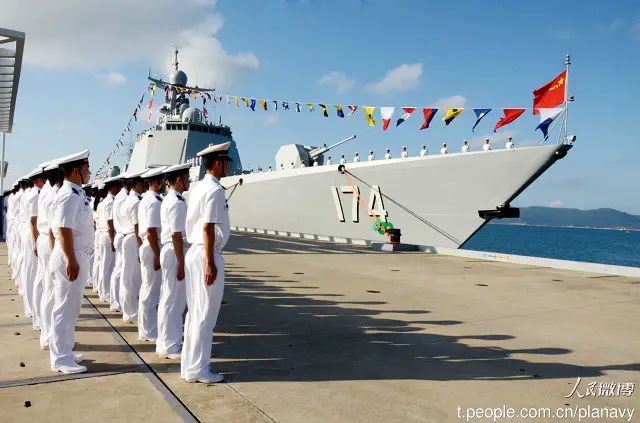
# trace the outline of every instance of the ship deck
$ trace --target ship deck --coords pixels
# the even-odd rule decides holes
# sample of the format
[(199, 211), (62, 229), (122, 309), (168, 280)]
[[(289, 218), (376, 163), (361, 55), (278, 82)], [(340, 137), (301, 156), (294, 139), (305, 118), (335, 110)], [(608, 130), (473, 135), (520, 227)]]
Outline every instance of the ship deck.
[[(87, 287), (76, 333), (76, 352), (84, 352), (89, 373), (69, 376), (50, 372), (48, 354), (39, 349), (38, 336), (22, 313), (22, 300), (8, 274), (6, 244), (0, 244), (0, 408), (7, 422), (139, 422), (220, 421), (239, 422), (461, 422), (468, 407), (497, 408), (619, 407), (640, 408), (640, 392), (610, 397), (584, 396), (590, 383), (640, 383), (640, 278), (594, 274), (461, 257), (416, 253), (387, 254), (362, 247), (234, 232), (225, 251), (227, 270), (225, 294), (213, 347), (213, 368), (226, 375), (225, 383), (215, 385), (187, 384), (179, 378), (179, 361), (157, 358), (154, 344), (137, 341), (137, 326), (125, 323)], [(566, 399), (580, 377), (578, 392)], [(535, 421), (568, 421), (573, 419), (540, 419)]]

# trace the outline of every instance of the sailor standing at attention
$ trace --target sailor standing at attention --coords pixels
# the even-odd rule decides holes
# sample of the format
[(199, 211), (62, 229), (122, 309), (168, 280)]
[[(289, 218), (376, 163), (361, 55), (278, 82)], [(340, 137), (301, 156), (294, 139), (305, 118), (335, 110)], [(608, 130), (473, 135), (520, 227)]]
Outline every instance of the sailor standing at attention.
[(160, 188), (164, 183), (164, 176), (162, 172), (166, 166), (152, 169), (142, 175), (143, 179), (147, 181), (148, 189), (142, 198), (138, 207), (138, 233), (143, 242), (139, 250), (141, 274), (141, 286), (139, 294), (138, 315), (138, 339), (142, 341), (156, 341), (158, 333), (157, 322), (157, 309), (159, 301), (162, 280), (160, 254), (161, 248), (160, 238), (161, 232), (161, 209), (162, 199), (160, 195)]
[(206, 174), (203, 179), (190, 193), (186, 224), (187, 241), (192, 245), (185, 257), (185, 269), (188, 312), (186, 316), (184, 342), (181, 358), (181, 376), (188, 382), (214, 383), (224, 380), (222, 375), (212, 373), (209, 368), (212, 348), (212, 334), (215, 327), (223, 296), (225, 263), (221, 253), (230, 235), (230, 223), (224, 188), (219, 184), (219, 179), (226, 176), (231, 158), (227, 155), (231, 142), (226, 143), (210, 146), (197, 154), (203, 158)]
[(169, 167), (163, 171), (169, 187), (167, 194), (161, 205), (161, 237), (162, 249), (160, 254), (162, 271), (162, 279), (161, 294), (158, 309), (158, 335), (156, 341), (156, 352), (159, 356), (179, 360), (182, 347), (182, 317), (187, 304), (186, 295), (185, 270), (185, 254), (189, 246), (186, 240), (186, 227), (187, 205), (182, 193), (189, 190), (190, 185), (188, 164), (178, 164)]
[(408, 156), (407, 148), (408, 147), (404, 146), (401, 153), (401, 158), (407, 158)]
[[(23, 301), (25, 301), (24, 296), (25, 292), (24, 271), (24, 247), (25, 239), (24, 234), (29, 232), (26, 226), (27, 216), (26, 199), (31, 191), (32, 181), (26, 176), (22, 178), (21, 184), (22, 184), (24, 190), (22, 195), (18, 204), (18, 217), (16, 222), (16, 226), (18, 246), (17, 245), (16, 279), (19, 289), (19, 294), (23, 296)], [(25, 317), (32, 317), (32, 312), (30, 309), (25, 311)]]
[(340, 161), (340, 164), (344, 165), (345, 163), (346, 165), (346, 161), (344, 153), (342, 153)]
[(392, 158), (390, 151), (389, 147), (388, 149), (387, 147), (385, 155), (385, 159), (387, 159), (387, 160)]
[(353, 160), (354, 163), (359, 162), (360, 162), (360, 158), (358, 152), (357, 153), (356, 151), (355, 156)]
[(422, 148), (420, 152), (420, 156), (423, 157), (427, 156), (428, 155), (428, 151), (427, 150), (426, 145), (422, 145)]
[(505, 146), (507, 150), (508, 149), (512, 149), (516, 146), (515, 145), (512, 141), (512, 137), (508, 137), (508, 140)]
[(36, 228), (37, 236), (35, 240), (36, 270), (33, 293), (33, 321), (34, 329), (42, 330), (42, 300), (44, 289), (44, 274), (47, 267), (50, 254), (49, 245), (49, 229), (46, 214), (46, 210), (43, 205), (44, 200), (52, 189), (49, 172), (45, 170), (51, 162), (47, 162), (39, 165), (42, 170), (41, 176), (44, 183), (37, 198), (37, 205)]
[(124, 219), (122, 249), (122, 269), (120, 291), (120, 304), (122, 308), (123, 316), (123, 320), (129, 323), (133, 323), (137, 321), (138, 313), (138, 305), (141, 282), (141, 273), (139, 255), (139, 248), (142, 244), (142, 240), (139, 235), (138, 230), (139, 226), (138, 211), (142, 193), (144, 192), (144, 181), (140, 176), (149, 169), (141, 171), (129, 173), (124, 177), (128, 180), (129, 194), (120, 207), (120, 211)]
[[(111, 274), (110, 287), (110, 311), (121, 311), (120, 296), (120, 289), (122, 269), (122, 243), (124, 236), (125, 217), (121, 211), (121, 207), (124, 201), (128, 197), (129, 193), (127, 186), (127, 180), (122, 176), (120, 180), (121, 188), (117, 195), (114, 198), (112, 210), (112, 216), (114, 228), (116, 232), (114, 239), (115, 255), (115, 265)], [(106, 215), (108, 220), (110, 215)]]
[(483, 149), (484, 151), (488, 151), (492, 149), (490, 144), (488, 139), (489, 138), (485, 139), (485, 144), (483, 145)]
[(332, 165), (332, 161), (331, 156), (329, 156), (327, 161), (326, 165)]
[(38, 200), (40, 191), (44, 184), (43, 167), (38, 167), (29, 174), (33, 186), (24, 199), (22, 205), (25, 210), (24, 213), (25, 218), (22, 231), (23, 265), (22, 269), (23, 297), (25, 309), (25, 314), (33, 317), (32, 324), (34, 330), (40, 330), (40, 325), (38, 313), (40, 307), (35, 307), (34, 300), (35, 281), (37, 274), (38, 259), (37, 256), (37, 240), (39, 233), (37, 227), (38, 205)]
[[(55, 211), (53, 204), (57, 194), (63, 182), (63, 174), (58, 165), (56, 160), (44, 170), (50, 175), (48, 176), (51, 187), (44, 197), (41, 191), (42, 202), (39, 205), (38, 226), (40, 233), (38, 240), (38, 257), (42, 266), (43, 278), (43, 291), (41, 301), (41, 314), (40, 318), (41, 328), (40, 343), (41, 349), (45, 350), (49, 349), (49, 345), (52, 321), (52, 314), (55, 303), (54, 287), (49, 262), (55, 243), (55, 238), (51, 226), (54, 217)], [(40, 238), (45, 232), (47, 242), (46, 246), (42, 246)]]
[(373, 161), (375, 160), (375, 156), (373, 150), (370, 150), (370, 153), (368, 157), (368, 161)]
[(98, 267), (101, 260), (98, 249), (97, 212), (97, 207), (104, 196), (104, 191), (99, 189), (98, 183), (92, 183), (90, 191), (90, 203), (92, 211), (92, 216), (94, 227), (94, 242), (93, 253), (91, 256), (91, 274), (90, 279), (94, 292), (98, 294), (99, 285), (97, 280), (98, 274)]
[(446, 143), (443, 143), (440, 151), (440, 154), (448, 154), (448, 149)]
[(467, 140), (464, 140), (463, 147), (462, 145), (461, 152), (465, 153), (470, 151), (470, 147)]
[[(97, 213), (98, 250), (101, 258), (98, 269), (98, 285), (99, 299), (104, 302), (111, 302), (111, 278), (116, 259), (115, 254), (116, 249), (114, 244), (115, 232), (113, 216), (114, 202), (115, 197), (120, 190), (120, 184), (121, 176), (116, 176), (105, 179), (101, 185), (107, 191), (104, 199), (98, 204)], [(120, 290), (117, 290), (118, 295)]]
[(81, 307), (83, 291), (90, 272), (89, 255), (93, 241), (93, 229), (90, 205), (81, 187), (83, 183), (89, 180), (90, 174), (88, 158), (89, 149), (60, 160), (59, 165), (64, 174), (64, 181), (53, 202), (54, 213), (51, 225), (56, 241), (50, 258), (49, 269), (52, 275), (55, 301), (52, 313), (52, 321), (50, 339), (50, 358), (52, 371), (58, 371), (66, 374), (86, 372), (87, 368), (76, 363), (83, 360), (82, 355), (72, 355), (75, 342), (74, 330)]

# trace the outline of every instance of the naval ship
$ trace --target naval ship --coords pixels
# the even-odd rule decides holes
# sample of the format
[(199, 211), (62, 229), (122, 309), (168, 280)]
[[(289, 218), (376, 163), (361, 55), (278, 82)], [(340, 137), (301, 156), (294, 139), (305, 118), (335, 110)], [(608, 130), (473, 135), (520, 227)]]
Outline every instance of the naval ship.
[(219, 122), (209, 122), (201, 110), (190, 105), (188, 90), (204, 92), (209, 90), (189, 86), (186, 73), (179, 69), (176, 50), (173, 70), (167, 81), (149, 75), (148, 79), (160, 89), (165, 89), (164, 104), (158, 109), (159, 115), (155, 124), (137, 136), (125, 171), (135, 171), (160, 166), (191, 162), (190, 178), (193, 186), (204, 176), (205, 170), (195, 157), (198, 152), (210, 145), (231, 142), (230, 155), (233, 159), (228, 176), (220, 181), (226, 188), (232, 229), (355, 244), (385, 243), (390, 241), (389, 234), (394, 233), (393, 243), (397, 243), (399, 234), (402, 243), (436, 247), (459, 248), (492, 219), (517, 218), (520, 211), (509, 204), (557, 161), (563, 158), (572, 147), (566, 136), (558, 144), (510, 149), (446, 154), (341, 164), (326, 164), (325, 156), (328, 151), (354, 138), (353, 136), (330, 146), (283, 145), (276, 154), (274, 171), (255, 173), (243, 168), (239, 150), (229, 126)]

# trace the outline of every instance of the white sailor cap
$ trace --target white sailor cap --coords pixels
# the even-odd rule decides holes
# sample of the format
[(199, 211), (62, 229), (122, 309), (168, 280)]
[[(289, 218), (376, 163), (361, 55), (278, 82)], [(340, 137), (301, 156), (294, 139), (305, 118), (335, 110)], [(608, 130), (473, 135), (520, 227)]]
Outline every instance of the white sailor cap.
[(98, 182), (94, 182), (91, 186), (91, 188), (99, 188), (99, 184)]
[(38, 168), (33, 169), (30, 173), (25, 176), (24, 179), (30, 179), (37, 176), (41, 175), (43, 173), (43, 169), (40, 167), (36, 167)]
[(181, 163), (183, 164), (178, 164), (170, 166), (164, 169), (162, 173), (166, 174), (179, 171), (187, 170), (191, 167), (191, 163)]
[(88, 149), (83, 151), (66, 156), (56, 160), (56, 162), (59, 166), (71, 163), (79, 162), (88, 163), (88, 159), (90, 151)]
[(87, 184), (83, 184), (82, 187), (84, 189), (89, 189), (93, 186), (92, 185), (91, 183), (85, 183)]
[(226, 158), (230, 161), (234, 161), (228, 156), (228, 152), (231, 145), (231, 141), (221, 144), (212, 145), (197, 153), (199, 157), (215, 153), (217, 157)]
[(48, 166), (54, 162), (52, 161), (48, 161), (44, 162), (38, 165), (38, 167), (43, 168), (41, 169), (45, 169)]
[(150, 169), (148, 169), (144, 168), (146, 169), (144, 169), (140, 171), (133, 171), (125, 173), (123, 176), (124, 179), (130, 179), (139, 178)]
[(53, 160), (55, 161), (51, 161), (44, 169), (44, 171), (49, 171), (59, 168), (57, 160)]
[(153, 168), (149, 170), (140, 176), (144, 179), (153, 178), (158, 176), (162, 174), (164, 169), (166, 169), (166, 166), (160, 166), (162, 167)]

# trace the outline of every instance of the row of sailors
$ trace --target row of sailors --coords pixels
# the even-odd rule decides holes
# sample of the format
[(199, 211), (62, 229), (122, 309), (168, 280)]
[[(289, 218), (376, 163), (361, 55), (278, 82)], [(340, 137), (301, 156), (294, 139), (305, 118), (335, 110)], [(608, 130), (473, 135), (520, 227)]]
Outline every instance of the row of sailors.
[[(462, 153), (470, 152), (471, 150), (467, 140), (465, 140), (461, 148)], [(488, 137), (482, 147), (483, 151), (487, 151), (492, 150), (492, 148)], [(504, 148), (511, 149), (515, 148), (515, 145), (509, 136)], [(429, 155), (426, 146), (426, 145), (422, 145), (422, 148), (418, 154), (422, 157)], [(406, 146), (402, 148), (400, 156), (401, 158), (405, 158), (409, 157)], [(439, 154), (448, 154), (448, 148), (446, 143), (443, 143)], [(386, 148), (385, 160), (392, 159), (392, 155), (390, 149)], [(356, 152), (352, 162), (356, 163), (361, 161), (358, 151)], [(375, 161), (375, 156), (374, 151), (370, 150), (368, 161)], [(347, 161), (344, 152), (341, 156), (340, 163), (344, 165)], [(334, 163), (330, 155), (328, 158), (326, 165), (331, 165)], [(291, 161), (290, 169), (295, 169), (296, 167), (295, 163)], [(319, 166), (318, 161), (313, 161), (313, 167)], [(280, 170), (284, 170), (284, 164), (280, 164)], [(262, 168), (258, 167), (258, 173), (262, 173)], [(304, 163), (301, 163), (300, 168), (306, 167)], [(270, 165), (267, 171), (272, 172), (272, 168)]]
[[(190, 192), (188, 205), (182, 193), (190, 189), (189, 174), (190, 163), (145, 170), (112, 177), (92, 186), (97, 195), (92, 198), (83, 190), (90, 176), (88, 159), (89, 150), (44, 163), (18, 182), (10, 192), (7, 202), (7, 240), (12, 276), (23, 298), (25, 316), (31, 317), (34, 330), (40, 330), (40, 348), (49, 351), (51, 370), (68, 374), (86, 372), (88, 368), (79, 364), (85, 358), (80, 354), (73, 354), (74, 334), (85, 286), (91, 284), (100, 301), (109, 302), (111, 311), (120, 312), (127, 323), (137, 323), (139, 341), (155, 342), (158, 356), (181, 360), (181, 376), (188, 382), (214, 383), (223, 380), (223, 376), (210, 371), (212, 336), (222, 301), (224, 285), (224, 262), (221, 253), (230, 235), (228, 208), (220, 178), (228, 175), (230, 142), (211, 146), (198, 153), (206, 169), (206, 176)], [(182, 317), (187, 309), (183, 342)]]

